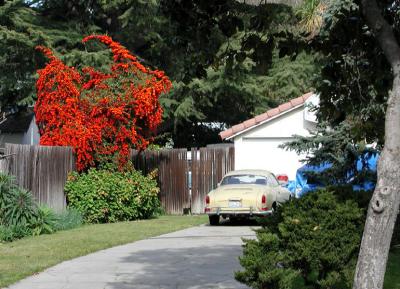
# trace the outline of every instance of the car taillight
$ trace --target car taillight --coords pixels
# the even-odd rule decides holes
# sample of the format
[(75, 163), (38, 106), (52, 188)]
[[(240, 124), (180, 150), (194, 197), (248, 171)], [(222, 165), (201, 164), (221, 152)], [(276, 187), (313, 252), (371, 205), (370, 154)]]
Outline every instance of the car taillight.
[(263, 211), (267, 211), (268, 209), (266, 206), (266, 200), (267, 202), (266, 197), (266, 195), (262, 195), (262, 197), (261, 201), (262, 205), (261, 210)]
[(281, 182), (288, 182), (288, 176), (285, 174), (281, 174), (277, 176), (277, 180)]
[(206, 205), (209, 205), (210, 203), (210, 199), (208, 195), (207, 194), (205, 201), (206, 201)]

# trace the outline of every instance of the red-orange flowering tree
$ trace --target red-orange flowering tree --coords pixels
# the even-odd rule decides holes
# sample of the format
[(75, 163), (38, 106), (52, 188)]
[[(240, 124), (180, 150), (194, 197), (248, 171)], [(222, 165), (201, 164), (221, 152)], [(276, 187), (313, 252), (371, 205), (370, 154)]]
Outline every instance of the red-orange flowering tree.
[(36, 48), (45, 54), (49, 60), (45, 68), (38, 71), (39, 77), (36, 84), (37, 94), (37, 101), (35, 107), (36, 120), (41, 135), (40, 144), (54, 146), (72, 146), (76, 154), (78, 171), (95, 165), (105, 159), (115, 159), (121, 168), (128, 161), (130, 148), (143, 149), (147, 146), (162, 118), (162, 109), (158, 100), (160, 94), (167, 92), (171, 87), (171, 83), (167, 76), (162, 71), (152, 70), (144, 66), (124, 47), (107, 36), (101, 35), (92, 35), (83, 39), (84, 43), (90, 40), (96, 39), (109, 47), (113, 55), (113, 62), (108, 73), (103, 73), (91, 67), (87, 67), (79, 71), (73, 67), (69, 67), (54, 55), (50, 49), (41, 46)]

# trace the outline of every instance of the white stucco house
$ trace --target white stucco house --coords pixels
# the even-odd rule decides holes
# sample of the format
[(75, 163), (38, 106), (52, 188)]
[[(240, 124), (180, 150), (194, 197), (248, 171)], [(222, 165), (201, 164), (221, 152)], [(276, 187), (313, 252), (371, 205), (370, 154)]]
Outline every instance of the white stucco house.
[(281, 174), (287, 174), (290, 180), (294, 180), (298, 168), (302, 166), (301, 159), (304, 159), (305, 155), (299, 155), (295, 152), (286, 150), (279, 148), (279, 145), (294, 139), (294, 135), (308, 136), (316, 127), (317, 121), (314, 112), (309, 108), (319, 104), (319, 100), (318, 96), (310, 92), (281, 105), (262, 114), (234, 126), (220, 133), (220, 137), (224, 140), (233, 140), (235, 149), (235, 169), (265, 169), (271, 171), (276, 175)]
[(34, 113), (32, 108), (26, 108), (14, 113), (9, 115), (0, 121), (0, 148), (4, 148), (5, 143), (24, 144), (34, 145), (39, 144), (40, 138), (39, 131), (35, 121)]

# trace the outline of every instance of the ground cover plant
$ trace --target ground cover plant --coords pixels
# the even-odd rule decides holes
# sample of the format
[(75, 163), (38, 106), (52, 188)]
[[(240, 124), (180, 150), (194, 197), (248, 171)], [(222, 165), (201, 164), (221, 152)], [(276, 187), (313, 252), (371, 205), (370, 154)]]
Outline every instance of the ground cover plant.
[(162, 216), (156, 219), (108, 224), (85, 225), (81, 227), (66, 231), (59, 231), (51, 235), (43, 235), (35, 237), (29, 237), (10, 243), (0, 244), (0, 288), (4, 287), (28, 276), (42, 271), (47, 268), (66, 260), (85, 255), (100, 250), (171, 232), (206, 223), (207, 219), (206, 216)]

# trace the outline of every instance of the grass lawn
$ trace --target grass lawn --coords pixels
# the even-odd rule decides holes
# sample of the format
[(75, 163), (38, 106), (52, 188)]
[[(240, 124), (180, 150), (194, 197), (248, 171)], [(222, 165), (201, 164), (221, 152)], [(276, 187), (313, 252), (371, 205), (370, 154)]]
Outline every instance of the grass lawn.
[(385, 280), (384, 287), (386, 289), (400, 289), (400, 249), (393, 250), (390, 254), (388, 262), (387, 269), (385, 276)]
[(29, 237), (9, 243), (0, 243), (0, 288), (6, 286), (26, 277), (42, 271), (47, 268), (66, 260), (85, 255), (103, 249), (143, 239), (205, 223), (207, 222), (207, 216), (163, 216), (157, 219), (107, 224), (88, 225), (75, 229), (57, 232), (51, 235), (43, 235), (35, 237)]

